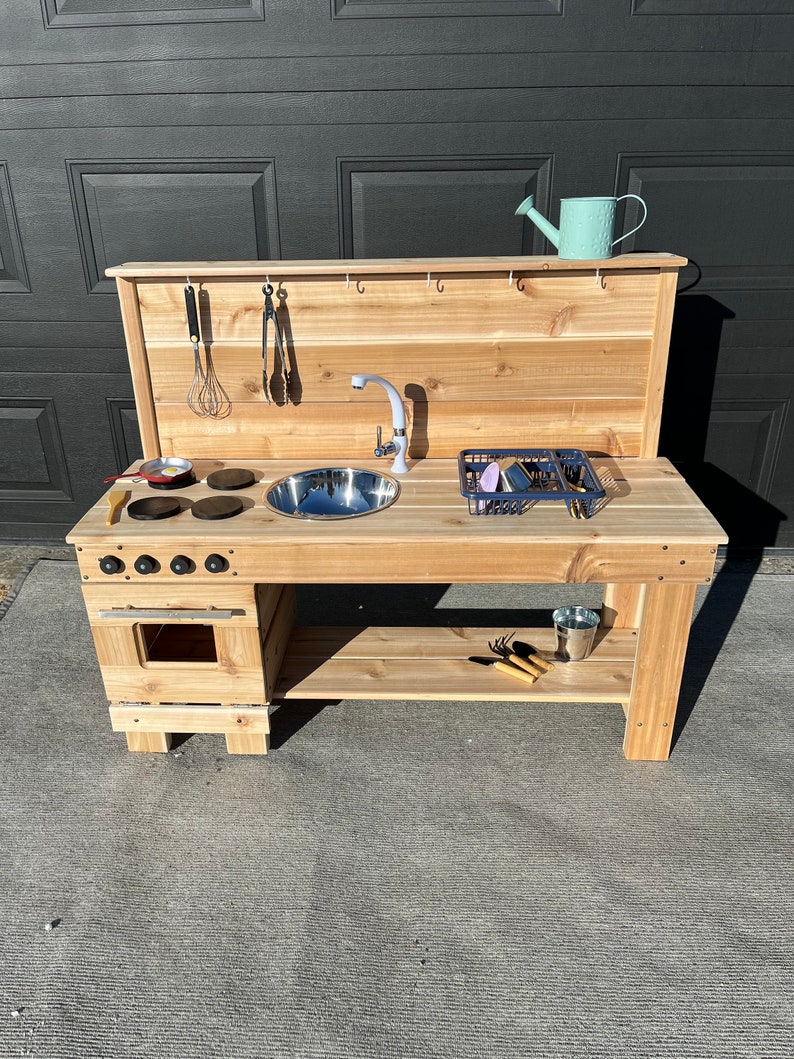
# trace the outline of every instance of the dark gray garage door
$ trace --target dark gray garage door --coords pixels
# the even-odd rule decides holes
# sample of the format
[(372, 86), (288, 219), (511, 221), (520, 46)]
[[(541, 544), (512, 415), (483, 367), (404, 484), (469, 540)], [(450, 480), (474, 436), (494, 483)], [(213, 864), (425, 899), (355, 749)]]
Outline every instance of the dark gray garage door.
[(794, 500), (791, 336), (794, 209), (791, 67), (793, 0), (68, 0), (18, 0), (0, 7), (0, 77), (0, 537), (58, 540), (100, 493), (102, 478), (134, 460), (140, 448), (115, 295), (103, 269), (126, 260), (549, 253), (534, 227), (513, 217), (516, 204), (530, 192), (553, 220), (561, 195), (640, 193), (649, 203), (649, 221), (625, 249), (674, 251), (690, 258), (678, 298), (661, 451), (677, 462), (740, 545), (794, 545)]

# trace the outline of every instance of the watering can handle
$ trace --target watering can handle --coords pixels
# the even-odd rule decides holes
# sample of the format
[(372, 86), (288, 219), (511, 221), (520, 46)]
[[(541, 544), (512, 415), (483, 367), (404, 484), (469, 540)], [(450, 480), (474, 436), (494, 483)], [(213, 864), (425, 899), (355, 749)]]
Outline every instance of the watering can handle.
[(627, 194), (620, 197), (616, 200), (616, 204), (624, 199), (631, 198), (635, 198), (641, 203), (644, 210), (644, 214), (642, 219), (636, 227), (612, 242), (612, 247), (624, 240), (629, 236), (633, 234), (644, 224), (647, 217), (647, 206), (643, 199), (639, 196), (634, 194)]

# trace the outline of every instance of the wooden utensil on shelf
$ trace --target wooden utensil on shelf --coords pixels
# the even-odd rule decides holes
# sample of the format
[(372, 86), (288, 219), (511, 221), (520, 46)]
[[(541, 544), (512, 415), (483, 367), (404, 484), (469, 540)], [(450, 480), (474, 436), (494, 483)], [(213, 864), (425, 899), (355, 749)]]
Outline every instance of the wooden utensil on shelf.
[(486, 666), (492, 666), (497, 670), (531, 684), (535, 683), (537, 676), (500, 659), (476, 656), (469, 656), (469, 661)]
[(107, 495), (107, 500), (109, 507), (106, 520), (106, 526), (111, 526), (118, 520), (117, 516), (126, 503), (130, 496), (130, 490), (112, 489)]

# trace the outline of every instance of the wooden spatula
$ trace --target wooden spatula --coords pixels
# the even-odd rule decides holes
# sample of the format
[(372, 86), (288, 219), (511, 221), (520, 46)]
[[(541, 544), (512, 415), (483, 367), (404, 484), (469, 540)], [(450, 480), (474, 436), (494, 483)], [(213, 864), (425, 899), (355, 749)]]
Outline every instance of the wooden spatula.
[(107, 495), (107, 499), (109, 507), (105, 525), (109, 526), (113, 525), (118, 519), (117, 517), (131, 495), (129, 490), (113, 489)]

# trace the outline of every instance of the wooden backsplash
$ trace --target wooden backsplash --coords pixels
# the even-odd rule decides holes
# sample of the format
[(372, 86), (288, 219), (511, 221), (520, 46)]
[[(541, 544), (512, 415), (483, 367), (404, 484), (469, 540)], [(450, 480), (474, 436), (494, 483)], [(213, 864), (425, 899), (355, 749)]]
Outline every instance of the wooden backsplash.
[[(357, 459), (371, 455), (378, 423), (390, 437), (391, 413), (382, 388), (352, 389), (352, 373), (380, 374), (393, 383), (405, 400), (411, 457), (454, 457), (463, 447), (568, 446), (622, 456), (656, 455), (676, 277), (685, 260), (665, 254), (636, 255), (589, 263), (548, 258), (345, 261), (195, 262), (128, 264), (107, 270), (117, 280), (145, 456)], [(197, 293), (202, 332), (202, 359), (209, 347), (215, 371), (231, 402), (231, 413), (223, 419), (200, 418), (185, 403), (194, 368), (183, 291), (188, 276)], [(269, 326), (268, 377), (277, 370), (269, 405), (262, 389), (262, 323), (265, 279), (270, 281), (289, 364), (289, 404), (285, 400)]]

